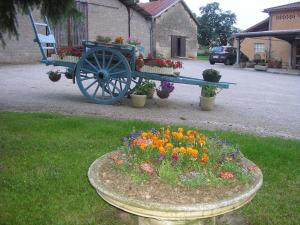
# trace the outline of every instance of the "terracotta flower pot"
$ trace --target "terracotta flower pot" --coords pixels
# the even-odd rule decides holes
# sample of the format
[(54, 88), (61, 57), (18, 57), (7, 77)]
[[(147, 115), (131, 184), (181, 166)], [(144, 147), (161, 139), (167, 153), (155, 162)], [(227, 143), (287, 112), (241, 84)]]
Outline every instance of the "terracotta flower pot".
[(132, 103), (133, 107), (140, 108), (144, 107), (146, 102), (147, 96), (148, 95), (139, 95), (131, 94)]
[(201, 108), (201, 110), (206, 111), (211, 111), (213, 109), (215, 102), (215, 96), (213, 97), (205, 97), (201, 96), (200, 99), (200, 104), (199, 104)]

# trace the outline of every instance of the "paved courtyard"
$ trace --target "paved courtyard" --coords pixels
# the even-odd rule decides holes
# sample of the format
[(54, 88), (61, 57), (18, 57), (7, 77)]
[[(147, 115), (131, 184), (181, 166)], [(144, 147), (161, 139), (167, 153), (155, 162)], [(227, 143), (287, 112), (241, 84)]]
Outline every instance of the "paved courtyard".
[(256, 133), (262, 135), (274, 135), (300, 139), (300, 76), (284, 75), (249, 71), (222, 65), (221, 64), (212, 66), (203, 61), (184, 61), (184, 70), (181, 74), (201, 78), (202, 70), (212, 68), (219, 70), (222, 75), (221, 81), (238, 83), (229, 89), (225, 90), (218, 94), (214, 110), (209, 112), (200, 111), (199, 105), (200, 88), (196, 86), (176, 84), (175, 89), (168, 100), (163, 100), (156, 97), (152, 100), (148, 100), (145, 108), (139, 109), (132, 108), (130, 99), (123, 99), (119, 105), (98, 105), (90, 103), (82, 95), (77, 86), (72, 84), (71, 80), (62, 77), (61, 81), (56, 83), (50, 81), (45, 73), (53, 68), (39, 64), (33, 65), (0, 65), (0, 111), (37, 111), (58, 112), (70, 114), (99, 116), (120, 119), (134, 119), (154, 121), (164, 123), (181, 124), (203, 128), (231, 130)]

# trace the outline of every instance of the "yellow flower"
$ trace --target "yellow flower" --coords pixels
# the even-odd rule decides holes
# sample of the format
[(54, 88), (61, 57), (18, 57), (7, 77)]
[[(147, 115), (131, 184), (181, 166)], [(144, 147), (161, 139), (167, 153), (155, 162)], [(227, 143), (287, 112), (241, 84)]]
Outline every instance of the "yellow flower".
[(148, 133), (144, 132), (143, 131), (141, 135), (143, 138), (147, 138), (148, 137)]
[(205, 145), (202, 149), (203, 151), (207, 151), (208, 149)]
[(169, 149), (173, 148), (173, 144), (172, 143), (168, 143), (164, 146), (168, 149)]
[(186, 148), (182, 147), (180, 147), (179, 151), (181, 152), (179, 153), (186, 154), (187, 151)]
[(174, 148), (172, 151), (172, 155), (176, 154), (181, 150), (178, 148)]
[(181, 133), (183, 133), (184, 129), (183, 131), (183, 128), (178, 128), (178, 132)]
[(163, 147), (159, 147), (159, 150), (160, 154), (166, 154), (166, 149)]

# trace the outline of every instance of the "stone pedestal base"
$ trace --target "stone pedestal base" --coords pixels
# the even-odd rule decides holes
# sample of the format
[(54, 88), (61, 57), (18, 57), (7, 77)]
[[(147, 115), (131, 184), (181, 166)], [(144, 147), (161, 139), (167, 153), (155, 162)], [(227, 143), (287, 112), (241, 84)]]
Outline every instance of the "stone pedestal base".
[(160, 220), (151, 218), (139, 217), (139, 225), (215, 225), (216, 223), (215, 217), (205, 219), (201, 219), (189, 221), (172, 221)]

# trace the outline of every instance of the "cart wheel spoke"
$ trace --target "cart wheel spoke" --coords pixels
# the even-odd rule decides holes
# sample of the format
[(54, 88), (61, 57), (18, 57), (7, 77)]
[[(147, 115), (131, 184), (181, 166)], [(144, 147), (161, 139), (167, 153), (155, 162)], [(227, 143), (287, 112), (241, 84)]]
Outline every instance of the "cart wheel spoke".
[(110, 67), (112, 60), (114, 56), (114, 54), (112, 54), (106, 67), (106, 69)]
[(105, 59), (106, 55), (105, 57), (105, 52), (103, 49), (102, 54), (102, 67), (105, 68)]
[(111, 92), (115, 93), (115, 90), (117, 90), (119, 94), (121, 91), (117, 86), (116, 84), (117, 82), (116, 80), (114, 84), (111, 80), (110, 84), (113, 86), (113, 91)]
[(86, 91), (92, 87), (96, 82), (97, 84), (97, 80), (96, 80), (93, 82), (89, 85), (87, 85), (89, 86), (84, 89)]
[(90, 101), (101, 104), (111, 104), (114, 102), (119, 100), (126, 95), (130, 87), (131, 81), (131, 71), (127, 60), (118, 50), (101, 46), (90, 49), (81, 58), (77, 65), (76, 70), (76, 80), (79, 88), (83, 95), (87, 97)]
[(89, 69), (85, 68), (81, 68), (81, 70), (87, 73), (97, 73), (97, 71), (93, 71)]
[(101, 67), (98, 59), (95, 54), (94, 52), (93, 56), (96, 62), (99, 69), (100, 70), (103, 68)]
[(119, 71), (111, 73), (110, 74), (110, 75), (123, 74), (125, 73), (125, 75), (127, 71), (125, 70), (121, 71)]
[(92, 73), (97, 73), (98, 71), (98, 69), (94, 66), (96, 65), (94, 65), (87, 59), (85, 59), (85, 63), (86, 61), (94, 70), (95, 68), (95, 72)]
[(110, 68), (109, 67), (108, 72), (111, 72), (112, 71), (119, 66), (122, 62), (123, 61), (119, 61), (118, 63), (114, 65)]
[(99, 89), (100, 85), (99, 82), (93, 94), (93, 97), (94, 99)]

